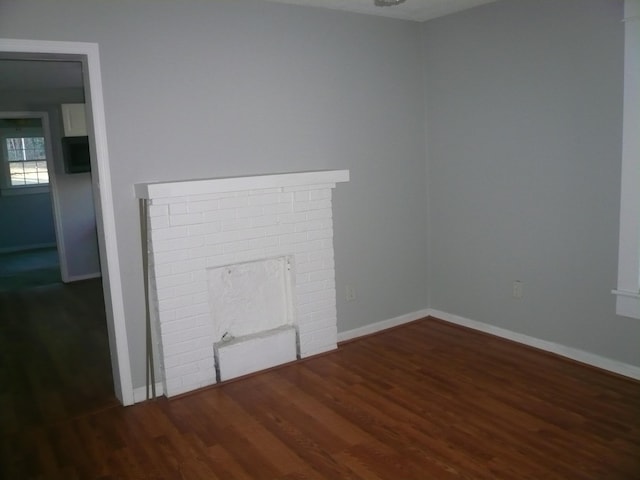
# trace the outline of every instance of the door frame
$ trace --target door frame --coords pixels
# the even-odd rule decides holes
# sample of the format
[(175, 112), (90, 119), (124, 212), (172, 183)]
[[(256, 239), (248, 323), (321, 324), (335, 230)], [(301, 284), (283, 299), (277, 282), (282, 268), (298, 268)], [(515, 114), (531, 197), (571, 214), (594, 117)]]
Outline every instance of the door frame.
[(111, 182), (105, 116), (98, 44), (94, 43), (33, 40), (0, 38), (0, 53), (34, 55), (78, 55), (83, 62), (84, 85), (88, 108), (87, 125), (90, 141), (92, 178), (103, 286), (108, 333), (115, 394), (123, 405), (130, 405), (134, 403), (134, 399), (121, 278), (115, 223), (115, 212)]

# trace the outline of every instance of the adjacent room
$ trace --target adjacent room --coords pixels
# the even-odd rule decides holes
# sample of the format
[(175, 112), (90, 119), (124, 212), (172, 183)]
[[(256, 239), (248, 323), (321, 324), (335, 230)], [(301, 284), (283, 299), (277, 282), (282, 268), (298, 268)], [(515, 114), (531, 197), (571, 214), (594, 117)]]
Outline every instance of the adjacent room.
[[(2, 290), (0, 343), (25, 363), (1, 371), (21, 391), (1, 390), (0, 470), (5, 478), (538, 478), (631, 479), (640, 476), (640, 345), (638, 163), (637, 63), (633, 59), (640, 9), (638, 0), (134, 0), (127, 2), (64, 0), (0, 1), (0, 62), (18, 62), (21, 68), (57, 67), (77, 83), (44, 86), (36, 82), (56, 78), (53, 70), (9, 87), (9, 73), (0, 80), (0, 123), (3, 145), (24, 145), (46, 135), (25, 130), (48, 127), (52, 152), (27, 158), (27, 147), (15, 148), (23, 169), (46, 158), (48, 183), (21, 189), (7, 160), (0, 178), (0, 253), (14, 256), (24, 250), (47, 254), (45, 286), (27, 278), (12, 301)], [(236, 326), (244, 314), (276, 318), (253, 330)], [(77, 146), (79, 138), (91, 161), (70, 165), (68, 150)], [(78, 108), (85, 115), (82, 134), (66, 131)], [(225, 314), (233, 318), (219, 325), (210, 321)], [(3, 256), (0, 275), (13, 263)], [(59, 381), (77, 389), (61, 393)]]

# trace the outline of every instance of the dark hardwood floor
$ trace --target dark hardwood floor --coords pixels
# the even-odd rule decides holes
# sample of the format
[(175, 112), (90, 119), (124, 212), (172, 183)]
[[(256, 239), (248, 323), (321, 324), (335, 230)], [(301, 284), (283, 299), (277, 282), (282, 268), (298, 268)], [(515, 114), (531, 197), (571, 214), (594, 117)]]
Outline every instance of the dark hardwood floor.
[(640, 383), (512, 343), (429, 318), (343, 345), (334, 352), (174, 399), (160, 399), (126, 408), (114, 407), (67, 417), (48, 417), (40, 412), (47, 399), (29, 403), (23, 409), (6, 406), (7, 393), (3, 386), (2, 431), (0, 447), (0, 476), (5, 479), (292, 479), (537, 479), (640, 479)]
[(35, 287), (0, 290), (0, 434), (4, 436), (22, 432), (31, 427), (41, 427), (68, 420), (98, 410), (119, 405), (114, 394), (101, 279), (95, 279), (68, 284), (56, 283)]

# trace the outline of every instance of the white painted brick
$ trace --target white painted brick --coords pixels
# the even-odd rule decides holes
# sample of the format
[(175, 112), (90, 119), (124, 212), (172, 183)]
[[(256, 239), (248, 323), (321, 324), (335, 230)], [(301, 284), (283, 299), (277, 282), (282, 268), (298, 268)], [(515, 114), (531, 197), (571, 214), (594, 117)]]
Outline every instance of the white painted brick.
[(187, 204), (188, 203), (171, 203), (169, 206), (169, 214), (172, 215), (179, 215), (188, 213)]
[(223, 253), (223, 249), (221, 245), (203, 245), (205, 246), (189, 249), (188, 254), (189, 254), (189, 258), (194, 259), (201, 259), (216, 255)]
[(311, 262), (307, 262), (296, 265), (296, 272), (301, 274), (306, 273), (314, 272), (325, 269), (323, 261), (318, 260)]
[(313, 220), (320, 219), (332, 218), (332, 212), (330, 208), (326, 209), (312, 210), (306, 213), (308, 221), (309, 220)]
[(153, 229), (158, 229), (168, 227), (170, 226), (169, 221), (169, 217), (167, 216), (160, 216), (156, 217), (150, 217), (149, 220), (149, 224), (152, 230)]
[(170, 216), (169, 222), (171, 226), (187, 225), (193, 225), (203, 223), (203, 217), (202, 213), (188, 213), (190, 214), (176, 215)]
[(239, 230), (232, 230), (234, 231), (223, 232), (206, 236), (205, 237), (205, 244), (210, 245), (216, 245), (233, 242), (239, 239)]
[(325, 309), (316, 311), (311, 314), (312, 318), (312, 321), (317, 322), (322, 322), (326, 320), (331, 320), (335, 325), (337, 314), (337, 310), (335, 305), (332, 306)]
[(201, 340), (204, 344), (213, 342), (213, 338), (211, 334), (212, 328), (208, 326), (200, 326), (193, 328), (184, 328), (179, 331), (172, 332), (163, 338), (167, 338), (170, 334), (170, 342), (175, 343), (179, 343), (192, 340)]
[(264, 214), (269, 215), (280, 215), (289, 213), (293, 212), (293, 204), (289, 203), (278, 203), (274, 204), (264, 205)]
[(266, 215), (262, 214), (261, 216), (251, 218), (250, 227), (253, 228), (267, 226), (278, 225), (278, 216), (274, 215)]
[(326, 199), (321, 199), (323, 200), (319, 200), (311, 201), (309, 203), (309, 209), (312, 210), (331, 209), (331, 201)]
[(165, 375), (169, 378), (181, 378), (187, 375), (198, 371), (199, 369), (197, 363), (188, 363), (171, 367), (165, 368)]
[(224, 254), (222, 255), (218, 255), (206, 258), (206, 268), (218, 268), (222, 266), (226, 266), (232, 264), (234, 256), (231, 254)]
[(334, 303), (331, 299), (321, 300), (316, 302), (303, 304), (298, 303), (298, 313), (304, 315), (304, 314), (316, 312), (325, 309), (330, 306)]
[[(318, 304), (327, 300), (331, 301), (331, 303), (335, 303), (336, 298), (334, 289), (324, 289), (317, 291), (313, 292), (299, 293), (297, 297), (299, 306), (309, 304)], [(315, 309), (314, 312), (316, 312), (319, 310)]]
[(174, 239), (187, 236), (188, 230), (186, 226), (179, 226), (175, 227), (170, 227), (166, 228), (154, 229), (149, 232), (149, 236), (153, 242), (160, 240)]
[(221, 232), (222, 230), (222, 221), (209, 221), (204, 223), (196, 225), (191, 225), (186, 227), (188, 236), (206, 235)]
[(248, 206), (250, 207), (238, 208), (236, 211), (236, 218), (247, 218), (258, 217), (263, 215), (263, 206)]
[(186, 296), (176, 296), (176, 297), (160, 299), (158, 302), (158, 309), (160, 313), (167, 310), (175, 311), (176, 309), (184, 307), (190, 305), (191, 303), (190, 297)]
[(292, 224), (280, 224), (275, 226), (266, 227), (266, 236), (277, 235), (284, 235), (296, 232), (295, 231), (295, 226)]
[(234, 219), (224, 220), (222, 223), (222, 231), (229, 231), (250, 228), (250, 220), (247, 218), (242, 218), (240, 219)]
[(303, 191), (298, 191), (294, 193), (294, 201), (297, 202), (308, 202), (309, 200), (309, 193), (308, 189)]
[(316, 241), (301, 243), (294, 245), (294, 252), (297, 254), (308, 253), (323, 249), (322, 241), (318, 240)]
[(294, 202), (293, 207), (293, 211), (296, 212), (306, 212), (312, 209), (309, 201), (305, 202), (299, 201), (301, 202)]
[(309, 193), (309, 200), (317, 200), (330, 199), (331, 197), (331, 190), (329, 189), (319, 189), (317, 190), (310, 190)]
[(248, 245), (248, 240), (242, 240), (231, 243), (227, 243), (222, 245), (223, 247), (223, 251), (225, 254), (239, 252), (244, 250), (248, 250), (249, 246)]
[(248, 196), (244, 195), (239, 197), (231, 197), (223, 198), (219, 200), (219, 208), (222, 209), (245, 207), (249, 205)]
[(323, 270), (315, 271), (308, 274), (309, 281), (328, 280), (335, 278), (335, 269), (325, 269)]
[(306, 213), (284, 213), (277, 216), (279, 222), (285, 224), (289, 224), (293, 223), (297, 224), (306, 221), (307, 217)]
[(324, 239), (332, 239), (333, 237), (333, 230), (329, 228), (327, 229), (319, 230), (315, 230), (307, 232), (307, 233), (309, 240)]
[(182, 262), (177, 262), (170, 264), (171, 268), (173, 274), (177, 274), (195, 271), (202, 268), (202, 263), (200, 259), (191, 260)]
[(167, 311), (163, 312), (159, 312), (157, 316), (157, 318), (158, 322), (162, 325), (166, 325), (170, 323), (175, 320), (175, 311)]
[(289, 193), (280, 193), (279, 198), (280, 199), (278, 199), (280, 203), (289, 203), (293, 202), (294, 194), (291, 192), (287, 192)]
[(296, 285), (300, 285), (308, 283), (312, 281), (320, 280), (324, 280), (324, 278), (320, 279), (316, 278), (315, 279), (311, 279), (311, 277), (309, 273), (301, 274), (296, 272), (295, 275), (295, 279)]
[(283, 256), (282, 254), (276, 255), (268, 254), (264, 248), (254, 249), (241, 252), (237, 253), (235, 260), (238, 263), (261, 260), (265, 258), (272, 258), (276, 256)]
[(157, 277), (161, 277), (164, 276), (169, 275), (172, 273), (170, 264), (165, 264), (161, 265), (151, 265), (150, 270), (151, 274)]
[(157, 289), (159, 290), (164, 288), (171, 287), (188, 283), (191, 281), (191, 277), (188, 273), (179, 274), (171, 275), (160, 277), (156, 279)]
[(157, 217), (166, 216), (169, 214), (169, 210), (168, 205), (160, 205), (150, 204), (152, 205), (148, 205), (148, 216), (151, 218)]
[(307, 238), (306, 231), (301, 233), (295, 233), (283, 235), (278, 236), (280, 245), (285, 245), (297, 243), (305, 242)]
[(185, 392), (182, 382), (182, 380), (179, 376), (179, 378), (166, 378), (165, 383), (165, 387), (167, 396), (171, 396), (178, 395)]
[(177, 319), (185, 318), (207, 314), (209, 314), (209, 304), (205, 303), (191, 305), (175, 310)]
[(209, 222), (223, 220), (227, 220), (236, 218), (236, 209), (226, 209), (222, 210), (208, 211), (203, 212), (203, 222)]
[(264, 249), (265, 257), (271, 258), (275, 257), (291, 255), (291, 253), (288, 246), (277, 245), (273, 247), (268, 247)]
[(195, 350), (199, 347), (197, 340), (191, 340), (187, 341), (172, 343), (168, 343), (164, 340), (163, 349), (165, 356), (179, 355), (180, 354)]
[(249, 240), (248, 248), (252, 249), (258, 249), (276, 246), (279, 244), (278, 238), (274, 236), (270, 237), (266, 237), (256, 238)]
[(268, 194), (264, 193), (262, 194), (249, 196), (248, 199), (249, 205), (262, 205), (262, 206), (266, 205), (275, 204), (279, 203), (280, 195), (279, 193), (270, 193)]
[(207, 291), (207, 287), (206, 282), (196, 282), (192, 281), (192, 282), (177, 286), (173, 287), (173, 289), (175, 296), (196, 295), (201, 293)]
[(219, 199), (207, 199), (209, 200), (197, 201), (190, 201), (187, 205), (187, 211), (190, 213), (202, 213), (206, 212), (217, 211), (219, 207)]
[(170, 251), (189, 249), (200, 246), (204, 244), (204, 238), (200, 236), (196, 236), (194, 237), (183, 237), (171, 239), (154, 241), (153, 246), (154, 252), (160, 253)]
[(201, 322), (198, 316), (195, 316), (171, 321), (161, 321), (161, 334), (164, 338), (173, 333), (179, 332), (181, 330), (194, 328), (200, 326)]
[(237, 236), (238, 240), (247, 239), (254, 239), (264, 237), (270, 233), (271, 229), (270, 227), (258, 227), (254, 228), (249, 228), (245, 230), (240, 231)]
[(333, 249), (318, 249), (308, 253), (310, 261), (317, 260), (326, 260), (333, 261), (334, 255)]
[(328, 287), (328, 282), (325, 280), (322, 281), (312, 282), (300, 285), (296, 285), (295, 288), (296, 295), (300, 295), (302, 294), (324, 290)]
[(310, 321), (306, 324), (301, 323), (299, 327), (307, 333), (312, 333), (317, 331), (321, 331), (329, 328), (333, 326), (336, 322), (336, 315), (324, 318)]
[(159, 265), (187, 260), (188, 258), (188, 251), (166, 251), (164, 252), (154, 252), (155, 265)]
[(206, 347), (201, 349), (191, 351), (177, 355), (167, 356), (165, 360), (165, 367), (170, 367), (190, 363), (200, 364), (202, 362), (209, 362), (213, 365), (213, 358), (210, 347)]
[(296, 223), (296, 230), (303, 231), (321, 230), (328, 228), (332, 228), (332, 224), (331, 219), (322, 219), (318, 220), (312, 220)]

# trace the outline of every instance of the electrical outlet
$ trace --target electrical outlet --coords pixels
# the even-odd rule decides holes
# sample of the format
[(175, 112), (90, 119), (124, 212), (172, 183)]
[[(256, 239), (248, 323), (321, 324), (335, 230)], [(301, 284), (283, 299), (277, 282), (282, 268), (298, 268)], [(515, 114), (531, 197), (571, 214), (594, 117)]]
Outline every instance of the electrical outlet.
[(346, 300), (348, 301), (352, 301), (356, 299), (356, 294), (355, 290), (352, 286), (348, 285), (347, 284), (345, 292)]
[(517, 280), (513, 282), (512, 289), (512, 297), (516, 299), (519, 299), (523, 297), (523, 283)]

